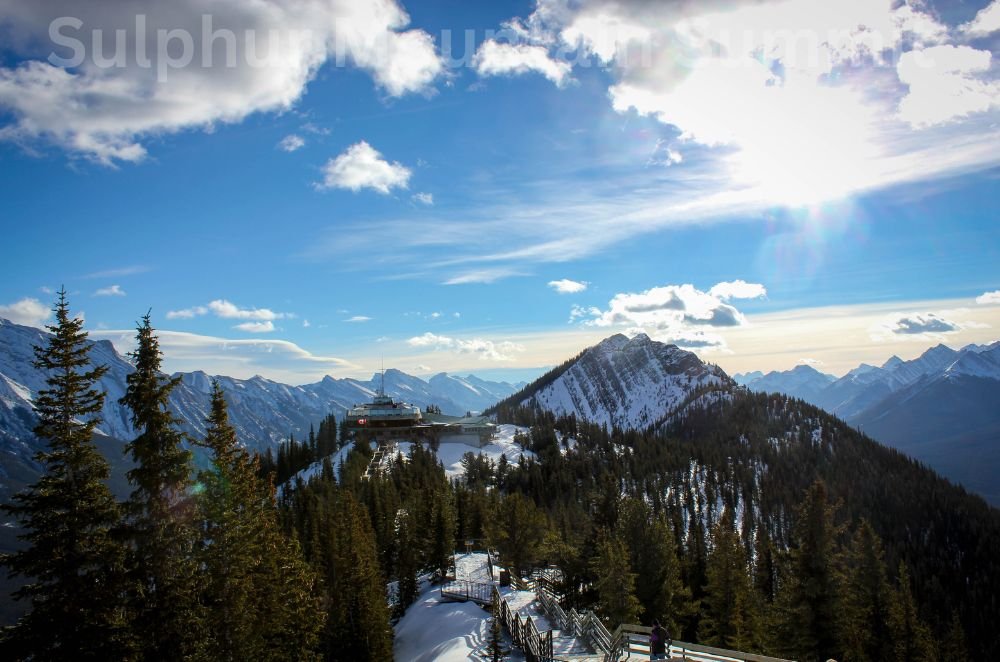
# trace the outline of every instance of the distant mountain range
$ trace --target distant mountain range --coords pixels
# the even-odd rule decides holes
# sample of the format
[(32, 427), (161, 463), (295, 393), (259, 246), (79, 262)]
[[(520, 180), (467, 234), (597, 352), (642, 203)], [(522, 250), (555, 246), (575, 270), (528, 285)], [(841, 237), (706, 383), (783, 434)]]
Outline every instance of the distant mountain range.
[(918, 358), (906, 362), (894, 356), (880, 366), (862, 364), (839, 379), (804, 365), (782, 372), (735, 374), (735, 381), (754, 391), (783, 393), (806, 401), (836, 415), (879, 441), (894, 447), (931, 466), (945, 476), (980, 494), (995, 505), (1000, 505), (1000, 341), (989, 345), (971, 345), (955, 350), (940, 344), (927, 350)]
[[(381, 382), (381, 374), (376, 374), (369, 380), (325, 378), (313, 384), (291, 386), (257, 376), (246, 380), (216, 376), (226, 394), (231, 418), (242, 443), (252, 450), (263, 450), (293, 435), (301, 439), (308, 434), (309, 427), (332, 413), (341, 418), (348, 407), (371, 399)], [(46, 343), (47, 332), (0, 319), (0, 501), (34, 474), (32, 457), (39, 446), (32, 432), (36, 422), (32, 401), (44, 384), (45, 375), (33, 367), (33, 346)], [(462, 377), (440, 373), (426, 381), (391, 368), (384, 375), (385, 390), (391, 396), (422, 407), (433, 404), (439, 406), (443, 413), (461, 415), (469, 411), (481, 411), (525, 385), (486, 381), (471, 375)], [(117, 403), (126, 389), (126, 376), (133, 371), (131, 364), (117, 352), (108, 340), (93, 342), (90, 357), (93, 363), (107, 365), (109, 369), (99, 386), (108, 394), (101, 415), (100, 434), (114, 440), (129, 440), (135, 436), (127, 410)], [(198, 439), (204, 435), (212, 377), (201, 371), (174, 374), (181, 379), (170, 398), (170, 408), (180, 420), (183, 431)]]

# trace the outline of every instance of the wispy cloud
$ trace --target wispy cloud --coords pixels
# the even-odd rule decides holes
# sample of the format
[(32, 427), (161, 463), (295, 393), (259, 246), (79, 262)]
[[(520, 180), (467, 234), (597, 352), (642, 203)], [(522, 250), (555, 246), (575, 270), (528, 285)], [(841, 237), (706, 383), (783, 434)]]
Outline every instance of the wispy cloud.
[(266, 308), (241, 308), (225, 299), (211, 301), (208, 305), (208, 309), (218, 317), (225, 319), (238, 319), (261, 320), (269, 321), (287, 318), (293, 316), (288, 313), (275, 312)]
[(434, 199), (432, 193), (421, 192), (413, 194), (412, 198), (414, 201), (426, 206), (432, 206), (434, 203)]
[(126, 296), (126, 292), (118, 285), (116, 284), (108, 287), (98, 289), (94, 292), (94, 296), (117, 296), (122, 297)]
[[(358, 367), (344, 358), (315, 354), (289, 341), (274, 339), (234, 339), (159, 329), (157, 333), (164, 356), (164, 368), (169, 372), (198, 370), (241, 378), (248, 378), (258, 374), (287, 383), (299, 384), (317, 381), (327, 374), (339, 374)], [(91, 330), (92, 339), (110, 339), (120, 353), (134, 350), (135, 330)]]
[(500, 361), (511, 361), (515, 353), (524, 351), (524, 345), (509, 341), (495, 341), (478, 338), (455, 338), (427, 332), (421, 335), (413, 337), (406, 341), (409, 346), (419, 348), (431, 348), (441, 350), (447, 350), (460, 353), (477, 355), (481, 360)]
[(289, 134), (282, 139), (278, 144), (278, 148), (286, 152), (294, 152), (305, 146), (306, 142), (302, 137), (296, 134)]
[(204, 306), (197, 306), (185, 309), (168, 311), (166, 314), (166, 319), (190, 319), (199, 316), (204, 315), (208, 313), (208, 308)]
[(152, 270), (151, 267), (143, 265), (132, 265), (129, 266), (96, 271), (87, 274), (82, 278), (89, 279), (108, 279), (128, 276), (146, 273)]
[(976, 298), (976, 303), (983, 305), (995, 305), (1000, 304), (1000, 290), (994, 290), (996, 291), (986, 292)]
[(269, 333), (275, 331), (275, 326), (271, 320), (265, 321), (245, 322), (234, 326), (233, 328), (239, 330), (252, 333)]
[(343, 321), (350, 323), (361, 323), (370, 321), (372, 318), (368, 316), (359, 315), (355, 315)]

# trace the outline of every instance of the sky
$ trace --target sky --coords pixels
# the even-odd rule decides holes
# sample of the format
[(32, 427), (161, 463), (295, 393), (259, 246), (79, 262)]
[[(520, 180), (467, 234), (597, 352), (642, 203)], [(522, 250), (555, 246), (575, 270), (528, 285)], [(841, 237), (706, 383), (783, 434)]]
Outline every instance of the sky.
[(325, 375), (368, 377), (383, 364), (425, 377), (441, 371), (515, 380), (531, 378), (613, 333), (640, 334), (683, 347), (731, 372), (789, 369), (802, 362), (838, 376), (862, 362), (880, 364), (894, 354), (909, 360), (939, 342), (953, 347), (1000, 340), (1000, 62), (1000, 1), (783, 0), (771, 2), (607, 0), (512, 2), (305, 0), (47, 1), (0, 0), (0, 317), (37, 327), (50, 321), (54, 293), (62, 286), (93, 337), (130, 349), (136, 321), (148, 311), (160, 336), (166, 368), (307, 384)]

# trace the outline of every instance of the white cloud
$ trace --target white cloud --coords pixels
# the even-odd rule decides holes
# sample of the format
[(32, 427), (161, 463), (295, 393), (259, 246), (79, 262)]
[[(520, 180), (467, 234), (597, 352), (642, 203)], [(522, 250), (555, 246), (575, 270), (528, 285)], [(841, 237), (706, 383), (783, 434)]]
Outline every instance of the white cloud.
[(46, 286), (42, 286), (38, 289), (44, 294), (45, 294), (49, 295), (54, 294), (54, 290), (50, 287)]
[(168, 311), (166, 314), (166, 319), (188, 319), (207, 314), (208, 308), (201, 306), (196, 306), (191, 308), (185, 309)]
[(275, 312), (266, 308), (257, 309), (255, 308), (243, 309), (232, 303), (223, 299), (211, 301), (208, 305), (208, 309), (218, 317), (225, 319), (237, 319), (260, 320), (268, 321), (292, 317), (287, 313)]
[(987, 36), (999, 30), (1000, 30), (1000, 0), (994, 0), (991, 4), (980, 10), (972, 21), (961, 26), (960, 30), (964, 33), (972, 37), (980, 37)]
[(584, 308), (574, 305), (570, 315), (570, 323), (582, 320), (585, 327), (626, 327), (633, 333), (643, 332), (658, 340), (689, 348), (727, 350), (723, 337), (706, 329), (736, 328), (746, 326), (747, 322), (743, 314), (725, 300), (731, 298), (753, 298), (764, 294), (764, 287), (742, 281), (720, 283), (706, 293), (689, 284), (655, 287), (639, 293), (618, 293), (610, 300), (605, 310), (596, 307)]
[(307, 328), (311, 327), (311, 324), (308, 319), (303, 319), (303, 323), (302, 324), (303, 328)]
[[(159, 329), (157, 333), (164, 356), (164, 367), (167, 372), (203, 370), (211, 374), (222, 374), (239, 378), (247, 378), (260, 374), (285, 383), (300, 384), (317, 381), (326, 374), (357, 367), (345, 359), (314, 354), (289, 341), (270, 339), (232, 339)], [(109, 339), (121, 354), (134, 350), (135, 334), (134, 330), (91, 330), (91, 339)]]
[(234, 326), (233, 328), (239, 330), (252, 333), (267, 333), (275, 331), (275, 327), (272, 321), (267, 321), (245, 322)]
[(94, 296), (126, 296), (126, 292), (122, 290), (119, 285), (115, 284), (105, 288), (101, 288), (95, 291)]
[(481, 44), (474, 57), (473, 64), (479, 74), (485, 76), (522, 74), (533, 71), (540, 73), (558, 86), (563, 86), (570, 79), (571, 67), (569, 63), (553, 60), (545, 47), (537, 45), (501, 43), (490, 38)]
[(439, 335), (427, 332), (420, 336), (413, 337), (407, 340), (407, 344), (412, 347), (431, 348), (441, 350), (448, 350), (460, 353), (477, 355), (481, 360), (500, 361), (512, 361), (514, 352), (523, 352), (525, 348), (521, 344), (508, 341), (496, 342), (479, 338), (462, 339)]
[(296, 151), (305, 146), (306, 142), (303, 138), (295, 134), (291, 134), (284, 137), (278, 144), (278, 148), (289, 153)]
[(387, 162), (382, 155), (364, 140), (351, 146), (335, 158), (329, 160), (323, 169), (324, 180), (316, 185), (319, 189), (338, 188), (349, 189), (356, 192), (364, 188), (370, 188), (387, 195), (394, 188), (407, 188), (412, 171), (398, 162)]
[(976, 298), (976, 303), (984, 305), (993, 305), (1000, 304), (1000, 290), (996, 290), (991, 292), (986, 292)]
[(797, 365), (804, 365), (812, 367), (822, 365), (823, 361), (813, 358), (807, 357), (798, 359)]
[[(140, 161), (146, 156), (145, 139), (161, 134), (240, 121), (252, 113), (287, 110), (298, 101), (321, 66), (332, 60), (338, 67), (352, 64), (370, 73), (378, 87), (391, 97), (417, 92), (426, 93), (444, 68), (431, 36), (422, 30), (405, 30), (410, 18), (395, 0), (305, 2), (300, 0), (273, 0), (251, 3), (240, 0), (178, 0), (174, 2), (135, 0), (124, 11), (117, 0), (98, 0), (82, 3), (71, 0), (48, 0), (44, 2), (4, 2), (4, 18), (10, 39), (6, 44), (26, 59), (15, 68), (0, 68), (0, 103), (16, 118), (0, 134), (2, 138), (21, 142), (50, 141), (76, 154), (107, 164)], [(121, 29), (131, 44), (111, 66), (101, 66), (89, 48), (94, 29), (111, 36)], [(66, 69), (44, 60), (53, 48), (49, 25), (61, 17), (73, 17), (81, 22), (60, 27), (54, 55), (72, 61), (77, 45), (84, 60)], [(104, 56), (111, 58), (116, 51), (107, 38)], [(144, 54), (134, 46), (138, 36), (145, 41)], [(141, 15), (146, 29), (140, 34), (135, 24)]]
[(589, 283), (581, 281), (576, 281), (568, 279), (561, 279), (548, 282), (548, 286), (552, 288), (557, 292), (561, 294), (570, 294), (582, 292), (587, 289)]
[(986, 50), (979, 50), (966, 46), (941, 45), (918, 51), (908, 51), (901, 56), (897, 66), (897, 70), (900, 80), (909, 87), (909, 91), (899, 104), (899, 114), (902, 119), (917, 127), (939, 124), (989, 110), (1000, 105), (1000, 82), (984, 79), (990, 69), (992, 53)]
[(7, 319), (14, 323), (36, 327), (41, 327), (51, 318), (51, 310), (35, 298), (25, 298), (7, 305), (0, 305), (0, 317)]
[(412, 199), (417, 202), (424, 205), (431, 206), (434, 204), (434, 199), (432, 193), (421, 192), (413, 194)]
[(132, 265), (124, 267), (106, 269), (87, 274), (82, 278), (91, 279), (108, 279), (134, 275), (148, 272), (152, 269), (148, 266), (142, 265)]
[(345, 320), (345, 322), (352, 323), (361, 323), (370, 321), (372, 318), (368, 316), (359, 315), (355, 315)]
[(737, 299), (746, 299), (761, 298), (766, 296), (766, 289), (763, 285), (755, 283), (748, 283), (742, 280), (737, 280), (730, 282), (721, 282), (712, 287), (709, 291), (709, 294), (722, 300)]

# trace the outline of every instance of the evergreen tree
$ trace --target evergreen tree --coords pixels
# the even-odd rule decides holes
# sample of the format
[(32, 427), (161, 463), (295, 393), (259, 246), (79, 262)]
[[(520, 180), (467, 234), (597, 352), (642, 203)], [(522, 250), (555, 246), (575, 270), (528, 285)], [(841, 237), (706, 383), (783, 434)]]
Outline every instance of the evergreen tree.
[(127, 659), (133, 655), (128, 616), (124, 603), (126, 548), (114, 533), (120, 518), (119, 508), (106, 484), (109, 474), (108, 464), (95, 447), (92, 439), (105, 396), (96, 386), (107, 367), (90, 368), (87, 335), (80, 318), (71, 319), (65, 290), (61, 290), (55, 308), (56, 324), (47, 327), (52, 334), (45, 347), (35, 347), (35, 368), (47, 372), (46, 386), (34, 401), (39, 421), (33, 432), (48, 445), (35, 456), (45, 471), (37, 483), (14, 497), (15, 503), (3, 508), (21, 521), (26, 533), (19, 536), (28, 546), (1, 559), (14, 576), (26, 576), (30, 581), (13, 595), (17, 600), (30, 599), (30, 611), (2, 635), (6, 659)]
[(136, 369), (127, 378), (127, 390), (120, 402), (131, 410), (131, 422), (139, 435), (125, 447), (136, 464), (127, 476), (135, 488), (127, 504), (129, 532), (134, 546), (134, 612), (136, 633), (142, 650), (148, 659), (181, 659), (199, 654), (206, 639), (194, 550), (196, 531), (193, 525), (193, 505), (188, 494), (190, 483), (190, 454), (181, 447), (183, 436), (175, 427), (176, 421), (167, 406), (169, 395), (179, 380), (168, 380), (160, 374), (162, 355), (147, 312), (137, 329), (137, 348), (130, 356)]
[(950, 626), (942, 642), (940, 659), (945, 662), (968, 662), (969, 658), (965, 637), (965, 633), (957, 612), (953, 612)]
[(833, 522), (833, 508), (827, 503), (826, 486), (818, 479), (807, 491), (805, 498), (799, 509), (796, 523), (792, 533), (793, 544), (789, 560), (789, 577), (779, 596), (778, 615), (779, 647), (801, 659), (824, 659), (840, 657), (838, 630), (840, 604), (835, 566), (835, 540), (837, 532)]
[(506, 496), (500, 501), (490, 522), (488, 532), (491, 542), (495, 545), (502, 559), (514, 572), (521, 573), (529, 567), (537, 558), (538, 551), (544, 538), (547, 524), (544, 513), (538, 509), (532, 501), (520, 493), (514, 493)]
[(592, 569), (595, 576), (594, 584), (597, 592), (597, 603), (595, 611), (609, 629), (613, 630), (621, 624), (628, 623), (634, 624), (638, 620), (640, 605), (635, 595), (636, 577), (630, 566), (628, 549), (622, 541), (602, 531), (599, 535), (597, 546), (597, 554), (592, 560)]
[(841, 636), (845, 662), (874, 662), (890, 659), (888, 624), (891, 593), (883, 558), (882, 544), (867, 520), (862, 520), (853, 538), (850, 549), (846, 552), (843, 564), (843, 605), (841, 625)]
[(889, 611), (889, 626), (893, 641), (894, 659), (898, 662), (909, 662), (915, 660), (931, 662), (937, 659), (935, 643), (929, 630), (919, 617), (912, 593), (910, 575), (905, 563), (900, 562), (897, 585)]
[(451, 493), (447, 488), (435, 493), (433, 509), (433, 534), (430, 559), (432, 567), (437, 570), (443, 579), (446, 575), (452, 561), (455, 546), (456, 516), (454, 506), (452, 502)]
[(501, 602), (497, 593), (494, 593), (491, 605), (491, 619), (490, 636), (486, 652), (491, 662), (502, 662), (507, 656), (509, 652), (504, 646), (501, 621)]
[(399, 616), (411, 605), (419, 594), (418, 571), (418, 562), (415, 536), (413, 531), (409, 513), (404, 509), (400, 509), (396, 517), (397, 551), (396, 573), (398, 582), (399, 610)]
[(706, 564), (707, 583), (703, 600), (699, 642), (712, 646), (747, 651), (757, 648), (756, 618), (748, 569), (743, 546), (733, 524), (731, 514), (728, 510), (713, 528), (712, 537), (713, 547)]

